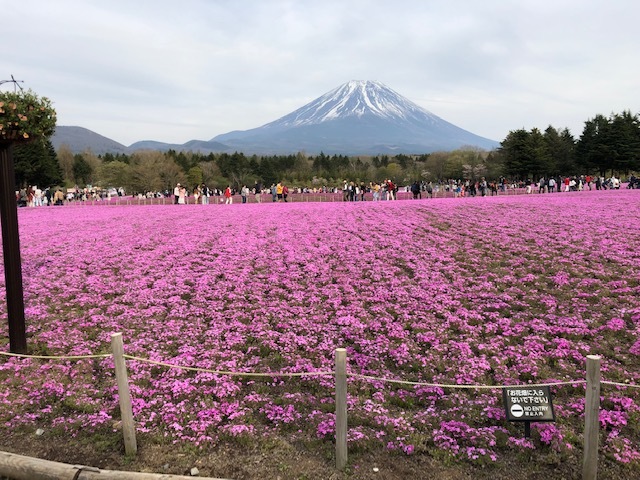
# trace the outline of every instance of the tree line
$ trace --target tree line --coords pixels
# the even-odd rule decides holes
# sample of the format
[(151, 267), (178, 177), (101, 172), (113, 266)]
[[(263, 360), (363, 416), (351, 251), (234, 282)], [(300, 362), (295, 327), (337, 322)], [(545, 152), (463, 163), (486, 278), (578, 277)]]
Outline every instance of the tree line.
[(583, 174), (597, 174), (604, 177), (609, 173), (627, 176), (631, 172), (638, 172), (640, 168), (640, 122), (637, 115), (633, 115), (628, 111), (606, 117), (600, 114), (586, 122), (581, 136), (576, 140), (567, 129), (557, 130), (550, 126), (543, 132), (535, 128), (529, 131), (523, 129), (511, 131), (503, 141), (498, 152), (501, 156), (505, 175), (521, 178), (544, 176), (569, 176)]
[(510, 131), (497, 149), (488, 152), (474, 148), (463, 148), (448, 152), (408, 155), (351, 156), (334, 154), (307, 155), (302, 152), (290, 155), (248, 156), (241, 152), (208, 154), (170, 150), (165, 152), (155, 151), (141, 151), (130, 154), (112, 154), (96, 155), (89, 151), (74, 154), (64, 144), (56, 152), (49, 139), (15, 147), (14, 154), (17, 186), (39, 185), (43, 188), (54, 186), (69, 187), (77, 186), (124, 187), (128, 192), (171, 191), (177, 182), (192, 187), (204, 183), (213, 188), (252, 186), (256, 180), (267, 186), (282, 181), (293, 186), (339, 186), (343, 180), (364, 181), (391, 179), (400, 184), (408, 184), (417, 181), (441, 182), (450, 179), (508, 178), (516, 180), (554, 176), (627, 174), (640, 171), (640, 122), (638, 116), (625, 111), (608, 117), (599, 115), (587, 121), (580, 137), (575, 139), (568, 129), (557, 129), (550, 126), (543, 132), (536, 128)]

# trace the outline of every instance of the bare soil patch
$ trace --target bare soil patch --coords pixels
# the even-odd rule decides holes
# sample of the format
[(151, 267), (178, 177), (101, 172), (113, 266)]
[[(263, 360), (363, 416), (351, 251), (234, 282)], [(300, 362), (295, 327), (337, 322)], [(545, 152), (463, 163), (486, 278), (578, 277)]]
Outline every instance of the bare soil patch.
[[(76, 438), (51, 437), (45, 433), (39, 437), (31, 432), (12, 432), (0, 438), (0, 449), (6, 451), (53, 461), (92, 466), (103, 469), (188, 475), (193, 467), (197, 467), (200, 475), (235, 480), (293, 479), (304, 480), (383, 480), (426, 479), (459, 480), (473, 479), (510, 480), (514, 478), (537, 480), (577, 479), (581, 477), (581, 451), (571, 458), (558, 459), (548, 455), (515, 455), (501, 458), (498, 462), (483, 466), (452, 462), (421, 454), (408, 456), (388, 451), (350, 453), (349, 465), (345, 472), (335, 471), (332, 443), (309, 446), (291, 444), (283, 440), (267, 440), (250, 445), (224, 445), (199, 449), (189, 445), (154, 444), (143, 436), (139, 436), (139, 451), (135, 458), (125, 457), (123, 443), (114, 436), (107, 439), (103, 436), (79, 434)], [(633, 480), (638, 478), (640, 472), (603, 459), (599, 467), (599, 479)]]

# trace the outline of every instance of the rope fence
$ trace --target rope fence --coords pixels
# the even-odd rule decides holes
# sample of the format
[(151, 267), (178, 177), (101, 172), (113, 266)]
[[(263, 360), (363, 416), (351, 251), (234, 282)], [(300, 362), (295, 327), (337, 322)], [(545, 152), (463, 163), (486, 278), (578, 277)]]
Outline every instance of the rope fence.
[[(586, 384), (586, 380), (576, 380), (555, 382), (501, 385), (450, 384), (408, 381), (346, 372), (347, 377), (393, 384), (413, 386), (419, 386), (448, 389), (456, 389), (499, 390), (505, 388), (513, 388), (525, 386), (530, 387), (548, 387)], [(123, 354), (124, 359), (182, 370), (219, 375), (242, 377), (266, 377), (270, 378), (279, 377), (293, 378), (298, 377), (329, 376), (334, 376), (336, 371), (287, 372), (248, 372), (217, 370), (200, 367), (178, 365), (131, 355)], [(27, 358), (47, 360), (70, 360), (93, 359), (113, 357), (113, 353), (97, 354), (53, 356), (11, 353), (7, 352), (0, 352), (0, 356)], [(640, 388), (640, 385), (620, 383), (602, 380), (600, 383), (623, 387)]]
[(615, 386), (633, 388), (640, 388), (640, 386), (639, 385), (624, 383), (609, 381), (601, 380), (600, 383), (603, 384), (611, 385)]
[(595, 480), (597, 476), (597, 467), (600, 401), (600, 388), (602, 384), (626, 388), (639, 389), (640, 385), (602, 380), (600, 376), (600, 356), (587, 355), (587, 374), (586, 379), (512, 385), (483, 385), (419, 382), (385, 378), (347, 372), (347, 360), (346, 349), (341, 348), (335, 349), (335, 371), (297, 372), (245, 372), (218, 370), (198, 367), (185, 366), (124, 354), (122, 333), (111, 334), (112, 353), (56, 356), (21, 354), (0, 351), (0, 356), (49, 360), (73, 360), (107, 358), (112, 357), (114, 362), (126, 455), (133, 455), (137, 454), (137, 445), (130, 393), (125, 360), (135, 361), (175, 369), (238, 377), (285, 377), (289, 378), (335, 376), (336, 432), (336, 468), (343, 471), (347, 464), (347, 378), (366, 380), (398, 385), (467, 390), (499, 390), (507, 388), (530, 387), (530, 388), (586, 385), (583, 480)]
[(198, 367), (182, 366), (159, 361), (152, 360), (124, 354), (124, 358), (131, 360), (177, 369), (222, 375), (246, 377), (292, 377), (315, 376), (331, 376), (335, 373), (331, 371), (309, 372), (274, 372), (266, 373), (246, 372), (224, 371), (215, 370)]
[(79, 355), (55, 356), (38, 355), (24, 354), (13, 353), (7, 352), (0, 352), (0, 355), (10, 357), (31, 358), (35, 359), (54, 360), (74, 360), (85, 359), (104, 358), (111, 357), (112, 353), (99, 354)]
[(347, 374), (347, 377), (350, 377), (395, 384), (415, 386), (421, 386), (448, 389), (457, 389), (498, 390), (506, 388), (527, 387), (547, 387), (569, 385), (573, 385), (586, 384), (586, 380), (577, 380), (557, 382), (511, 385), (482, 385), (460, 384), (444, 384), (436, 383), (416, 382), (400, 380), (381, 378), (372, 376), (357, 374)]
[[(449, 389), (498, 390), (525, 386), (530, 387), (548, 387), (586, 384), (586, 380), (577, 380), (554, 382), (521, 384), (497, 385), (453, 384), (449, 384), (409, 381), (346, 372), (347, 377), (393, 384), (413, 386), (418, 386)], [(230, 376), (243, 377), (265, 377), (269, 378), (280, 377), (292, 378), (299, 377), (328, 376), (334, 376), (336, 371), (290, 372), (248, 372), (217, 370), (200, 367), (178, 365), (131, 355), (123, 354), (124, 359), (181, 370)], [(113, 357), (113, 353), (97, 354), (56, 356), (21, 354), (6, 352), (0, 352), (0, 356), (27, 358), (47, 360), (70, 360), (93, 359)], [(640, 385), (627, 384), (602, 380), (600, 383), (623, 387), (640, 388)]]

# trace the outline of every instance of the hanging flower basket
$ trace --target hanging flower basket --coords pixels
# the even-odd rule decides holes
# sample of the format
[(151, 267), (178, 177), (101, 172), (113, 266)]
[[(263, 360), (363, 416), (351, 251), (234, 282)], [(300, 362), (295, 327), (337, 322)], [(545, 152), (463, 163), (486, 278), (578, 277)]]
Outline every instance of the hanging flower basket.
[(17, 92), (0, 92), (0, 144), (6, 145), (8, 144), (25, 143), (37, 138), (49, 137), (54, 134), (56, 123), (56, 113), (47, 97), (39, 97), (30, 90)]

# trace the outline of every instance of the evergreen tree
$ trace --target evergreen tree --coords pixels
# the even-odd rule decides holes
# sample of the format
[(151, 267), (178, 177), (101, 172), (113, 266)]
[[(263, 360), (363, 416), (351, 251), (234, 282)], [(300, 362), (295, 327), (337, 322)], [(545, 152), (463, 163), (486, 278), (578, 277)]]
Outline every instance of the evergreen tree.
[(91, 184), (92, 182), (94, 172), (92, 166), (85, 160), (84, 155), (79, 154), (74, 155), (73, 172), (74, 177), (77, 184), (82, 185)]
[(530, 164), (531, 156), (529, 138), (529, 133), (523, 129), (510, 131), (505, 139), (501, 143), (500, 149), (503, 159), (505, 170), (508, 175), (522, 179), (526, 178), (530, 170)]
[(278, 175), (274, 166), (274, 162), (271, 158), (267, 157), (261, 158), (259, 173), (259, 177), (262, 178), (265, 187), (267, 187), (278, 182)]
[(253, 176), (259, 175), (258, 174), (260, 165), (259, 164), (258, 158), (255, 154), (250, 157), (249, 162), (249, 170)]
[(14, 146), (14, 154), (16, 185), (24, 187), (31, 185), (37, 185), (43, 189), (49, 187), (62, 184), (62, 171), (58, 162), (55, 150), (49, 139), (42, 139), (27, 143)]
[(630, 111), (624, 111), (623, 113), (614, 115), (611, 120), (611, 139), (613, 154), (613, 167), (616, 171), (627, 173), (640, 168), (640, 123), (637, 115), (632, 115)]
[(553, 158), (547, 147), (544, 136), (540, 130), (534, 127), (529, 134), (528, 139), (528, 149), (529, 157), (527, 162), (529, 166), (528, 173), (532, 178), (536, 179), (540, 177), (548, 177), (551, 172), (556, 169), (553, 163)]
[(182, 151), (178, 152), (172, 151), (174, 153), (171, 156), (176, 164), (181, 167), (183, 172), (187, 172), (194, 164), (189, 156)]
[(614, 159), (614, 150), (612, 144), (612, 130), (610, 120), (599, 114), (593, 119), (586, 122), (581, 136), (577, 143), (576, 148), (578, 163), (585, 171), (597, 171), (600, 175), (605, 176), (607, 171), (614, 168), (613, 157)]
[[(570, 131), (566, 127), (561, 131), (555, 130), (550, 126), (545, 133), (545, 139), (547, 142), (547, 147), (554, 160), (555, 170), (550, 172), (553, 175), (561, 174), (566, 175), (575, 175), (587, 172), (587, 170), (578, 168), (576, 160), (576, 141)], [(547, 133), (550, 129), (555, 131), (557, 135), (552, 135), (547, 138)]]

